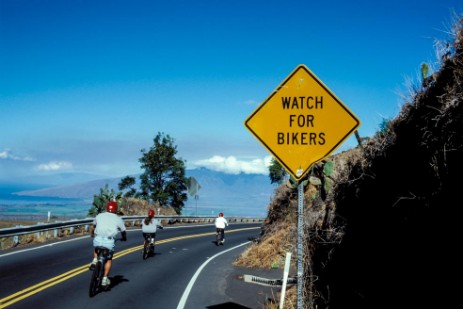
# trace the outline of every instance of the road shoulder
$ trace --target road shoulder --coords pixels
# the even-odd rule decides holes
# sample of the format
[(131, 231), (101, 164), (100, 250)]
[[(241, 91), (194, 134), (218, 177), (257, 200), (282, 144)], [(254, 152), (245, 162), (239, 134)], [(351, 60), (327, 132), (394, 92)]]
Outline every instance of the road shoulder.
[[(270, 286), (247, 282), (244, 281), (244, 276), (247, 275), (270, 279), (281, 279), (283, 276), (283, 270), (279, 269), (270, 269), (250, 268), (235, 266), (232, 264), (246, 248), (246, 245), (216, 257), (208, 263), (199, 276), (197, 281), (189, 296), (186, 308), (213, 308), (260, 309), (264, 308), (265, 303), (270, 299), (278, 303), (277, 295), (281, 290), (281, 286)], [(219, 246), (220, 249), (225, 249), (226, 247)]]

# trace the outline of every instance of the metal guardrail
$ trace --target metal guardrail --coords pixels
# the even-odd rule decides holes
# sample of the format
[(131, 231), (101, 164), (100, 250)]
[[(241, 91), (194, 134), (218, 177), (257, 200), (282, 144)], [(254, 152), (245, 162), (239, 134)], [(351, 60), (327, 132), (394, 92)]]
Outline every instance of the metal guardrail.
[[(9, 228), (0, 229), (0, 238), (7, 237), (17, 236), (35, 233), (39, 233), (54, 230), (56, 238), (57, 230), (69, 228), (72, 229), (79, 226), (90, 226), (93, 222), (93, 218), (88, 218), (90, 219), (74, 220), (61, 222), (47, 223), (39, 223), (35, 225), (27, 226), (20, 226)], [(187, 223), (191, 223), (191, 221), (200, 223), (205, 222), (212, 222), (217, 217), (205, 216), (165, 216), (162, 215), (154, 217), (162, 221), (164, 220)], [(226, 219), (230, 222), (263, 222), (264, 219), (260, 218), (252, 218), (230, 217)], [(134, 226), (136, 221), (142, 220), (147, 216), (122, 216), (123, 221), (132, 221)]]

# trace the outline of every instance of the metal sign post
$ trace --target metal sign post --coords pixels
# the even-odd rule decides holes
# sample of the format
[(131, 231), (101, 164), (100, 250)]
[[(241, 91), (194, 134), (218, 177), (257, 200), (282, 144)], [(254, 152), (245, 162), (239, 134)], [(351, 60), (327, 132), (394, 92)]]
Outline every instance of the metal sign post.
[(297, 240), (297, 251), (298, 255), (297, 266), (297, 309), (303, 309), (303, 299), (302, 295), (303, 287), (303, 257), (304, 253), (303, 246), (304, 223), (303, 219), (304, 215), (304, 185), (301, 181), (298, 186), (298, 216), (297, 235), (298, 233)]

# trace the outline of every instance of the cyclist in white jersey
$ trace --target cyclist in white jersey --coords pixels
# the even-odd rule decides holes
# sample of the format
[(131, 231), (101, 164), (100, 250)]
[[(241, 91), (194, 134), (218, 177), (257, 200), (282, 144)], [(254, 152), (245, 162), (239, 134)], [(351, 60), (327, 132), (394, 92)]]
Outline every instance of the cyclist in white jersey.
[(215, 220), (215, 222), (216, 232), (221, 234), (222, 243), (225, 241), (224, 236), (224, 231), (226, 226), (228, 226), (228, 222), (227, 221), (224, 217), (223, 213), (219, 213), (219, 215)]
[[(107, 261), (104, 267), (104, 276), (102, 282), (102, 286), (107, 286), (111, 283), (108, 278), (112, 265), (112, 257), (114, 253), (115, 241), (115, 237), (120, 230), (122, 236), (121, 241), (127, 241), (125, 223), (117, 214), (118, 205), (116, 201), (109, 201), (106, 207), (106, 211), (97, 215), (94, 220), (91, 232), (91, 236), (93, 239), (93, 246), (96, 247), (100, 246), (109, 249), (110, 253)], [(94, 249), (93, 256), (93, 260), (90, 266), (91, 271), (97, 261), (97, 255)]]
[(150, 237), (155, 238), (158, 225), (161, 229), (163, 228), (160, 224), (159, 220), (154, 218), (155, 212), (155, 211), (151, 209), (148, 211), (148, 215), (142, 222), (142, 230), (143, 236), (145, 240), (145, 245), (147, 244), (148, 240)]

